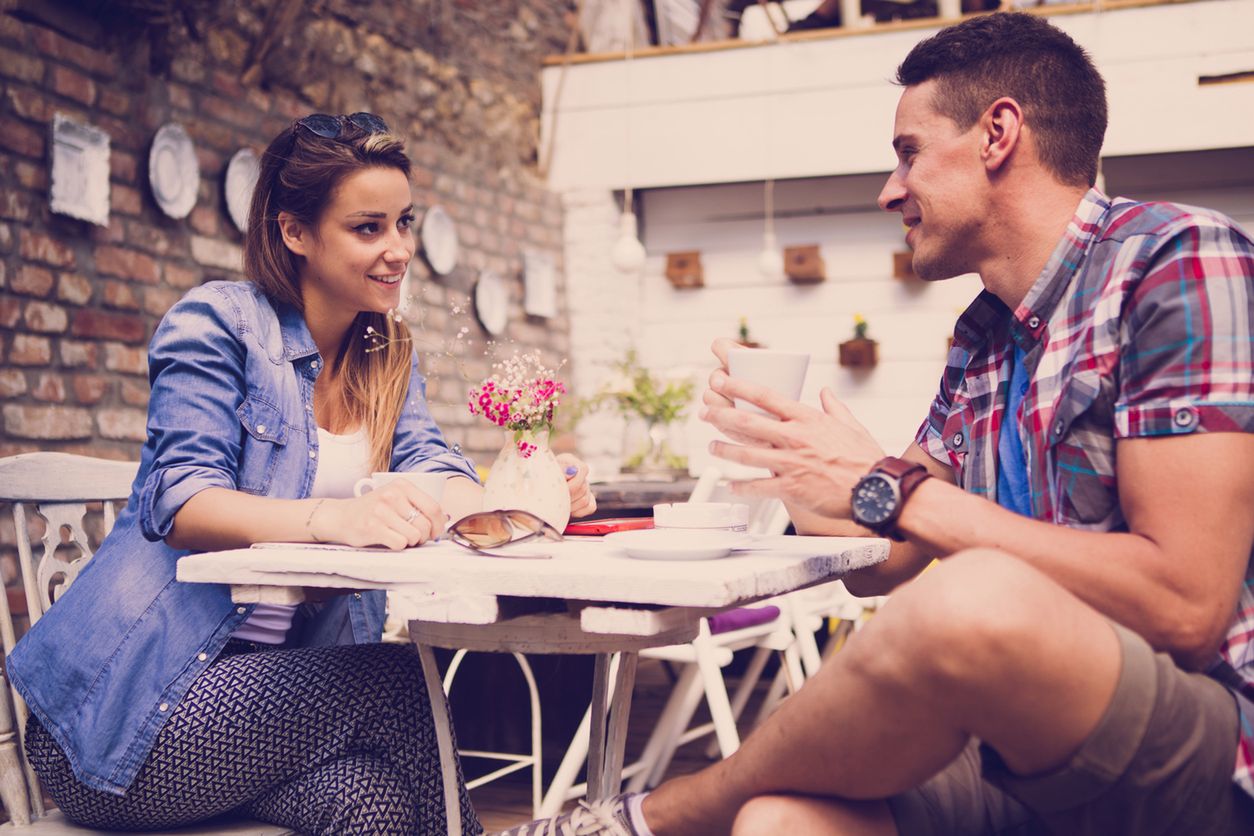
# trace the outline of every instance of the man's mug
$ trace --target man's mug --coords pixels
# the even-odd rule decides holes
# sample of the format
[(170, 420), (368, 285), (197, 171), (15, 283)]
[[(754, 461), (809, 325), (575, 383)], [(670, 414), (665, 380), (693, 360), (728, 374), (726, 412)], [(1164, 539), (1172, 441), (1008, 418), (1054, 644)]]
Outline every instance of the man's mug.
[[(730, 377), (746, 380), (773, 390), (792, 400), (800, 398), (810, 359), (810, 354), (765, 349), (737, 347), (728, 350), (728, 373)], [(738, 409), (743, 409), (767, 415), (765, 411), (748, 402), (736, 398), (734, 405)]]
[(441, 500), (445, 484), (450, 474), (443, 472), (438, 473), (424, 472), (374, 472), (371, 476), (362, 478), (354, 485), (353, 494), (358, 497), (371, 490), (378, 489), (395, 480), (401, 479), (408, 481), (428, 495), (439, 504)]

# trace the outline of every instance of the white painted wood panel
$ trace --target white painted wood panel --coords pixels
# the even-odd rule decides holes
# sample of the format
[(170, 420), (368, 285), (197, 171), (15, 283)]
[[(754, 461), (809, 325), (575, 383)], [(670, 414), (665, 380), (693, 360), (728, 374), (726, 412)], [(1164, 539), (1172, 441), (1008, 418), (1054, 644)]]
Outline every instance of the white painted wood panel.
[[(544, 134), (553, 134), (555, 152), (549, 182), (554, 189), (644, 187), (847, 174), (887, 169), (891, 121), (899, 91), (889, 80), (911, 47), (937, 28), (867, 33), (852, 37), (781, 42), (721, 51), (658, 56), (549, 68), (544, 71)], [(1254, 0), (1203, 0), (1139, 8), (1055, 16), (1051, 20), (1089, 49), (1107, 80), (1112, 116), (1105, 152), (1111, 156), (1254, 145), (1254, 84), (1198, 85), (1198, 76), (1254, 70)], [(560, 101), (553, 100), (561, 73), (567, 74)]]

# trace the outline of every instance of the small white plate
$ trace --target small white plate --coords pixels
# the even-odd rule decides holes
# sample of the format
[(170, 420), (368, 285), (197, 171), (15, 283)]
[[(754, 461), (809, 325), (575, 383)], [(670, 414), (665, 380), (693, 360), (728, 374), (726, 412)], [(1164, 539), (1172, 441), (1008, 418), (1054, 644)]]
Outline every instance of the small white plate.
[(447, 276), (457, 265), (459, 253), (459, 244), (455, 222), (440, 205), (430, 206), (424, 215), (419, 232), (424, 256), (433, 272), (441, 276)]
[(152, 141), (148, 162), (149, 181), (155, 200), (164, 213), (173, 218), (179, 219), (187, 216), (196, 203), (200, 177), (199, 165), (191, 138), (181, 125), (172, 122), (164, 124), (156, 133)]
[(654, 529), (611, 533), (605, 537), (605, 542), (626, 552), (629, 557), (650, 560), (707, 560), (725, 557), (735, 549), (751, 546), (751, 540), (746, 534), (737, 532), (675, 529)]
[(483, 269), (474, 289), (474, 300), (476, 316), (487, 332), (495, 337), (504, 333), (508, 324), (509, 310), (509, 289), (503, 278), (493, 271)]
[(241, 148), (231, 158), (225, 171), (224, 192), (229, 216), (239, 231), (244, 234), (247, 230), (248, 215), (252, 197), (259, 175), (259, 161), (254, 151), (250, 148)]

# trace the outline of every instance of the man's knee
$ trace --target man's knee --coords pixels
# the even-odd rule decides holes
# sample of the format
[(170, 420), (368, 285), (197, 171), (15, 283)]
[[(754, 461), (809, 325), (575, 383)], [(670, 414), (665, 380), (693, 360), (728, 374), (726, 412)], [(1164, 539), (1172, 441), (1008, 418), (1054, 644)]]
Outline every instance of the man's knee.
[(960, 682), (996, 673), (1004, 661), (1032, 652), (1037, 643), (1046, 639), (1049, 613), (1059, 602), (1058, 595), (1067, 595), (1052, 581), (1011, 554), (991, 549), (972, 549), (946, 558), (893, 595), (864, 632), (865, 638), (874, 640), (876, 654), (886, 663), (917, 675), (933, 674), (940, 679)]
[(828, 833), (849, 836), (894, 836), (897, 832), (886, 804), (876, 801), (869, 802), (849, 801), (833, 798), (812, 798), (803, 796), (767, 795), (753, 798), (739, 810), (734, 822), (732, 832), (733, 836), (772, 836), (785, 833)]

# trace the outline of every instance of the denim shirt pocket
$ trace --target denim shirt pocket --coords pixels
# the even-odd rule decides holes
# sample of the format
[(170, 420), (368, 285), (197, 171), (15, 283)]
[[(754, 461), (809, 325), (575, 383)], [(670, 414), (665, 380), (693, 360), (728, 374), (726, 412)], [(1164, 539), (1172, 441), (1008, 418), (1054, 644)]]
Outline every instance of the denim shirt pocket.
[(251, 394), (235, 410), (242, 426), (240, 457), (238, 469), (238, 488), (242, 491), (258, 495), (268, 494), (281, 450), (286, 445), (288, 428), (283, 421), (282, 414), (277, 407)]

